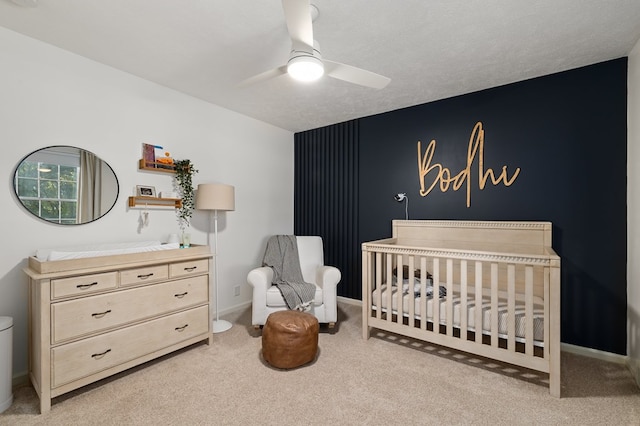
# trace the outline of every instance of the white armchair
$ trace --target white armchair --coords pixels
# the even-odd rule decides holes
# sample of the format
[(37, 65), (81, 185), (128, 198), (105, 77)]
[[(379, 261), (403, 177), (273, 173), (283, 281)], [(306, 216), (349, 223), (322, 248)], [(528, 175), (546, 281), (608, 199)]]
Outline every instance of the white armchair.
[[(320, 236), (297, 236), (296, 240), (302, 274), (305, 281), (316, 285), (316, 290), (310, 313), (314, 315), (320, 323), (328, 323), (330, 328), (334, 327), (337, 320), (337, 295), (336, 288), (341, 278), (341, 273), (336, 267), (324, 265), (323, 242)], [(270, 267), (259, 267), (250, 271), (247, 277), (247, 283), (253, 287), (252, 310), (252, 324), (257, 328), (265, 324), (267, 318), (271, 313), (288, 309), (280, 291), (277, 287), (272, 285), (273, 271)]]

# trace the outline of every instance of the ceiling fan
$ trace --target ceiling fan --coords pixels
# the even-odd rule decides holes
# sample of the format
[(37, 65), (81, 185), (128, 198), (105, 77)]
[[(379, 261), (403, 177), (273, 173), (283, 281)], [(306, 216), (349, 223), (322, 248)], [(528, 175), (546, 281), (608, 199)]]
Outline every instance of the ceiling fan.
[(376, 89), (382, 89), (389, 83), (391, 79), (378, 74), (348, 65), (328, 60), (322, 58), (319, 48), (319, 44), (313, 39), (313, 15), (317, 16), (318, 11), (316, 7), (310, 4), (309, 0), (282, 0), (285, 18), (292, 45), (291, 52), (287, 64), (249, 78), (239, 83), (237, 87), (244, 87), (287, 74), (296, 80), (308, 82), (317, 80), (324, 75), (355, 84)]

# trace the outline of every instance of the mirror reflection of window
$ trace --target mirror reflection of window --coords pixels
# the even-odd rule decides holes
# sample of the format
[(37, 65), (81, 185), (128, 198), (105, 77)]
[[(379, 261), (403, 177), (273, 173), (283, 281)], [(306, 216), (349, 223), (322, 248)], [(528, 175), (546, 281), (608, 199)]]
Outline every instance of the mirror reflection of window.
[(79, 149), (67, 147), (57, 147), (58, 149), (45, 152), (41, 151), (22, 162), (17, 171), (16, 176), (17, 195), (28, 210), (47, 221), (63, 224), (78, 224), (78, 181), (80, 169), (79, 164)]
[(118, 194), (118, 183), (111, 167), (91, 152), (68, 146), (53, 146), (36, 151), (28, 156), (17, 166), (14, 179), (14, 186), (17, 197), (26, 209), (35, 215), (49, 222), (61, 224), (79, 224), (91, 222), (106, 214), (114, 205)]

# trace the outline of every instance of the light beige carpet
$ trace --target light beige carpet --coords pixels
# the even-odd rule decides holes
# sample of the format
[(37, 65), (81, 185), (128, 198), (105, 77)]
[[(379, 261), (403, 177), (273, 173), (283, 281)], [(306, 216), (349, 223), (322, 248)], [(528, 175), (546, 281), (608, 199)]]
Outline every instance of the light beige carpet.
[(322, 327), (319, 339), (320, 354), (313, 363), (295, 370), (283, 371), (271, 368), (261, 360), (261, 335), (250, 326), (250, 309), (226, 318), (236, 323), (230, 331), (214, 335), (214, 345), (199, 344), (55, 399), (50, 413), (39, 416), (37, 395), (29, 385), (14, 391), (14, 404), (0, 416), (0, 425), (280, 425), (468, 424), (640, 425), (640, 391), (625, 366), (566, 353), (562, 354), (562, 400), (549, 396), (545, 375), (386, 333), (374, 332), (369, 340), (362, 340), (360, 307), (340, 303), (338, 329), (332, 334)]

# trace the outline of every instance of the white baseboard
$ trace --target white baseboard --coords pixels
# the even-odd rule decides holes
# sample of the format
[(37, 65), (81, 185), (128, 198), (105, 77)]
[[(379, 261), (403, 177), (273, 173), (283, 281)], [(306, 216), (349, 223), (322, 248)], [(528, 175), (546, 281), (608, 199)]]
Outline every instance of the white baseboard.
[(360, 306), (361, 308), (362, 304), (362, 301), (360, 300), (348, 298), (340, 296), (337, 296), (337, 301), (340, 302), (351, 305)]
[[(253, 301), (249, 300), (227, 308), (219, 311), (219, 316), (223, 316), (227, 314), (233, 313), (248, 308), (246, 307), (251, 307), (252, 302)], [(215, 316), (215, 311), (214, 314)]]
[(29, 376), (27, 372), (22, 372), (24, 373), (19, 373), (13, 376), (12, 379), (12, 388), (16, 389), (14, 388), (27, 384), (29, 384)]
[(612, 362), (620, 364), (627, 364), (629, 357), (625, 355), (621, 355), (598, 350), (574, 345), (566, 343), (561, 343), (561, 350), (566, 352), (598, 359), (609, 362)]
[(629, 357), (628, 366), (635, 380), (639, 388), (640, 386), (640, 359), (636, 359), (630, 358)]

